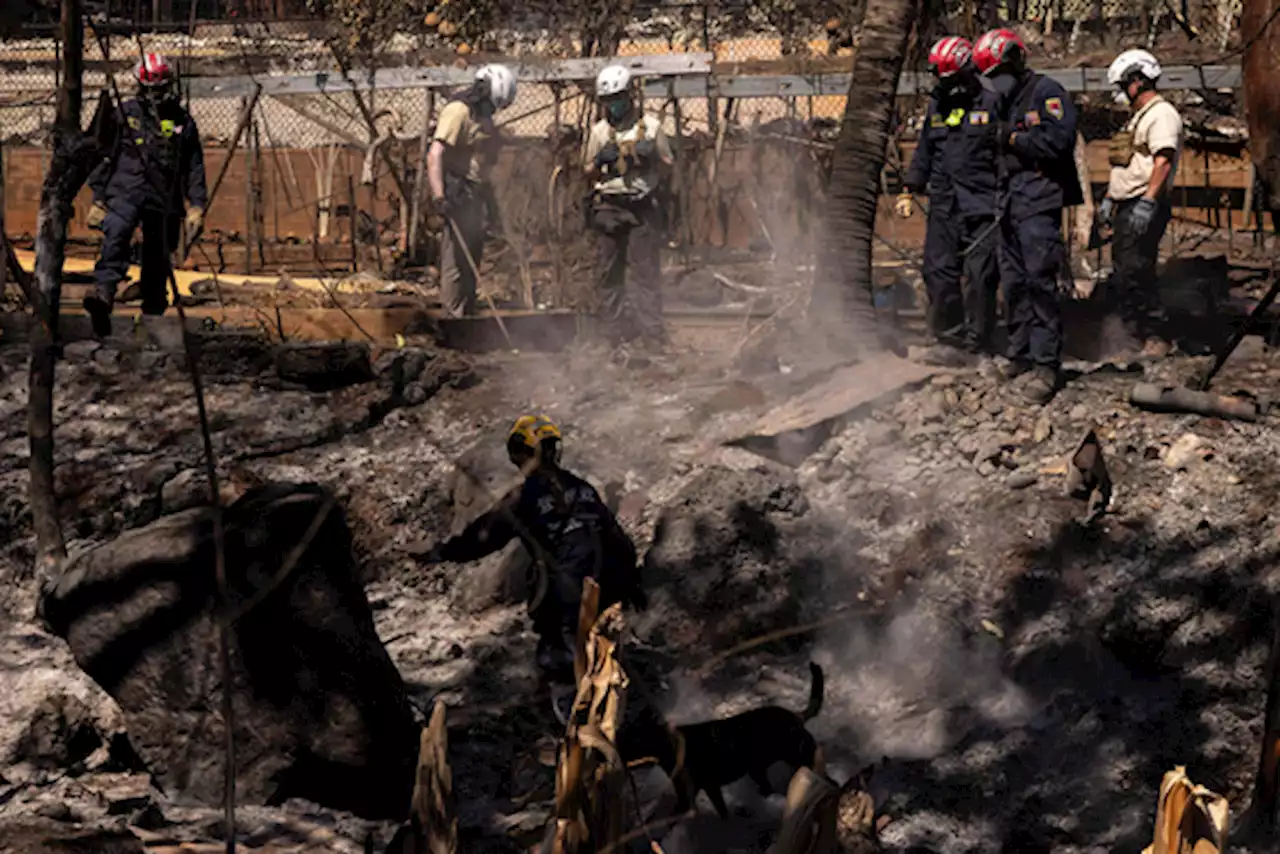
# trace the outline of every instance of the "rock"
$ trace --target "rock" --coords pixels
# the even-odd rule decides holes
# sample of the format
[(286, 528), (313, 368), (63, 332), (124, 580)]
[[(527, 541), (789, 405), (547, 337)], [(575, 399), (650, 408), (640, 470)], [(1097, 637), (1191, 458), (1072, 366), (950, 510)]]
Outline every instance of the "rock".
[(1012, 490), (1019, 490), (1027, 488), (1033, 485), (1038, 481), (1038, 477), (1034, 472), (1024, 471), (1012, 473), (1006, 481), (1006, 485)]
[(162, 351), (154, 350), (145, 350), (138, 354), (138, 369), (144, 373), (150, 373), (164, 370), (168, 365), (169, 354)]
[(306, 343), (281, 345), (274, 351), (274, 363), (277, 374), (282, 381), (299, 384), (312, 391), (326, 391), (366, 382), (374, 379), (368, 345), (348, 342), (330, 343)]
[(161, 488), (161, 514), (170, 514), (208, 504), (209, 494), (207, 483), (202, 470), (191, 468), (183, 470), (163, 484)]
[(142, 841), (125, 827), (103, 827), (88, 825), (70, 824), (45, 818), (17, 818), (0, 822), (0, 854), (71, 854), (75, 852), (98, 854), (144, 854), (145, 849)]
[(985, 461), (998, 462), (1005, 451), (1017, 447), (1013, 437), (1007, 434), (997, 433), (985, 440), (977, 449), (975, 453), (975, 463), (981, 463)]
[(797, 624), (800, 617), (801, 592), (806, 584), (820, 584), (822, 572), (815, 571), (828, 555), (814, 550), (827, 548), (834, 560), (837, 539), (808, 516), (808, 505), (791, 469), (764, 463), (747, 471), (718, 466), (705, 469), (668, 502), (657, 519), (653, 543), (645, 558), (644, 577), (651, 599), (650, 608), (638, 621), (663, 636), (669, 644), (688, 652), (722, 649), (758, 635)]
[(100, 342), (96, 340), (88, 339), (87, 340), (73, 341), (64, 345), (63, 350), (64, 358), (69, 361), (86, 361), (92, 359), (93, 355), (101, 346)]
[(517, 539), (497, 553), (467, 566), (465, 572), (459, 574), (449, 589), (449, 600), (451, 608), (463, 614), (479, 614), (493, 607), (517, 604), (526, 600), (529, 585), (528, 578), (531, 560), (525, 547)]
[(977, 468), (978, 473), (984, 477), (989, 477), (997, 471), (996, 466), (988, 460), (984, 460), (978, 463)]
[(896, 425), (885, 422), (872, 422), (865, 427), (863, 434), (868, 449), (889, 445), (897, 441), (901, 435), (900, 430)]
[(955, 385), (956, 381), (954, 374), (946, 373), (940, 373), (932, 378), (931, 383), (935, 388), (947, 388)]
[(1042, 443), (1051, 437), (1053, 433), (1053, 427), (1051, 422), (1046, 414), (1042, 414), (1037, 420), (1032, 433), (1032, 440), (1037, 444)]
[[(237, 788), (242, 804), (267, 804), (295, 797), (369, 817), (401, 818), (408, 805), (416, 753), (416, 729), (403, 682), (377, 636), (351, 552), (351, 536), (342, 509), (331, 505), (309, 548), (279, 587), (237, 621), (231, 633), (237, 742), (247, 748), (238, 753)], [(212, 517), (209, 510), (195, 509), (169, 516), (74, 557), (41, 599), (45, 619), (68, 643), (78, 664), (117, 701), (124, 713), (132, 745), (164, 791), (210, 805), (222, 802), (222, 725), (217, 674), (218, 629), (208, 607), (216, 594), (212, 562)], [(223, 513), (230, 602), (243, 603), (272, 579), (330, 497), (316, 485), (271, 484), (252, 489)]]
[(39, 769), (67, 768), (86, 759), (104, 743), (104, 734), (100, 732), (94, 712), (84, 700), (68, 693), (57, 693), (46, 697), (39, 705), (9, 759), (26, 762)]
[(1074, 422), (1082, 422), (1089, 418), (1089, 408), (1083, 404), (1077, 404), (1070, 409), (1069, 418)]
[(984, 411), (991, 416), (997, 416), (1003, 413), (1005, 406), (1003, 401), (994, 395), (988, 395), (984, 400), (982, 406)]
[(1165, 451), (1162, 462), (1167, 468), (1177, 471), (1186, 470), (1188, 466), (1201, 457), (1200, 449), (1202, 444), (1200, 437), (1193, 433), (1184, 433)]
[(939, 393), (932, 393), (924, 396), (918, 415), (923, 423), (934, 423), (942, 421), (946, 414), (945, 401)]
[(429, 398), (426, 391), (419, 383), (411, 383), (404, 387), (402, 394), (405, 404), (411, 406), (419, 405), (425, 402)]

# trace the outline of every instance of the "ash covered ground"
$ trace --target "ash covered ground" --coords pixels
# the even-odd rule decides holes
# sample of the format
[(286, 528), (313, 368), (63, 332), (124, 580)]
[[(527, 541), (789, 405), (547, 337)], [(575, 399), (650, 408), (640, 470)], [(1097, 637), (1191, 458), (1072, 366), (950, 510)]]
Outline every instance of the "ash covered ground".
[[(420, 709), (442, 697), (450, 707), (450, 748), (465, 851), (519, 851), (547, 818), (553, 772), (539, 762), (558, 727), (538, 697), (522, 591), (498, 556), (475, 566), (418, 567), (409, 549), (454, 530), (459, 461), (497, 492), (512, 476), (501, 449), (504, 427), (522, 411), (543, 411), (563, 426), (566, 463), (617, 500), (622, 521), (644, 551), (652, 606), (633, 620), (632, 650), (673, 722), (702, 721), (768, 702), (803, 708), (811, 658), (827, 671), (825, 707), (811, 724), (837, 781), (872, 763), (886, 852), (1137, 851), (1149, 842), (1160, 776), (1175, 764), (1230, 799), (1237, 816), (1247, 803), (1262, 729), (1271, 599), (1277, 588), (1277, 436), (1270, 425), (1138, 412), (1125, 402), (1137, 374), (1100, 370), (1078, 377), (1044, 410), (1028, 408), (980, 369), (942, 370), (844, 423), (792, 468), (731, 444), (779, 402), (817, 380), (801, 371), (742, 374), (723, 361), (687, 353), (650, 367), (616, 367), (597, 349), (464, 357), (424, 348), (415, 391), (389, 391), (382, 379), (321, 393), (214, 369), (208, 389), (214, 443), (227, 493), (269, 480), (314, 481), (333, 489), (346, 511), (377, 630)], [(171, 844), (218, 839), (218, 810), (181, 803), (156, 789), (129, 750), (120, 711), (34, 618), (33, 538), (26, 504), (25, 353), (14, 345), (0, 347), (0, 673), (0, 821), (12, 827), (136, 827)], [(57, 401), (58, 489), (73, 551), (202, 501), (201, 444), (189, 381), (178, 355), (79, 342), (59, 367)], [(243, 842), (320, 851), (383, 850), (395, 827), (296, 801), (239, 810)], [(783, 804), (740, 784), (726, 792), (735, 817), (722, 823), (704, 802), (700, 818), (662, 833), (666, 852), (766, 850)], [(1090, 426), (1096, 427), (1116, 486), (1110, 514), (1083, 526), (1084, 505), (1065, 496), (1063, 460)], [(1249, 339), (1217, 383), (1267, 393), (1280, 386), (1280, 356)], [(753, 636), (812, 623), (819, 627), (724, 658), (721, 654)], [(1148, 379), (1185, 379), (1193, 363), (1175, 358), (1146, 368)]]

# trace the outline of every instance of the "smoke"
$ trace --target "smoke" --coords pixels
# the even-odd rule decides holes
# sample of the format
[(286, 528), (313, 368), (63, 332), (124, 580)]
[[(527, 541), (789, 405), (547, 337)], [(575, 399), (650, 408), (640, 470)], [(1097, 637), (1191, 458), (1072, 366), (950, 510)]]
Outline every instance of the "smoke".
[(840, 745), (869, 761), (883, 756), (915, 759), (931, 758), (945, 752), (978, 722), (1013, 727), (1025, 722), (1032, 709), (1028, 696), (1001, 673), (998, 645), (982, 633), (969, 642), (951, 620), (922, 600), (879, 628), (860, 622), (830, 632), (821, 641), (815, 658), (827, 670), (827, 693), (823, 713), (812, 725), (820, 737), (852, 738), (852, 742)]

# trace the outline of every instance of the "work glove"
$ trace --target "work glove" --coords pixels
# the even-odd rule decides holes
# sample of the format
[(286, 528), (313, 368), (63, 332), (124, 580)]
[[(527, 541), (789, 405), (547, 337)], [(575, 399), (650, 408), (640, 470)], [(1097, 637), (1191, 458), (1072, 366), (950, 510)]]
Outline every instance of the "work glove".
[(107, 213), (105, 206), (102, 203), (95, 201), (87, 213), (86, 222), (90, 229), (101, 230)]
[(204, 213), (204, 209), (199, 206), (191, 206), (186, 213), (186, 227), (189, 234), (193, 234), (200, 229), (203, 223)]
[(1130, 213), (1130, 221), (1132, 226), (1139, 235), (1144, 235), (1148, 232), (1157, 212), (1158, 206), (1155, 200), (1143, 197), (1136, 202)]
[(895, 214), (902, 218), (908, 218), (911, 216), (913, 204), (913, 195), (907, 191), (903, 191), (897, 197), (894, 207)]
[(595, 166), (599, 169), (603, 170), (607, 167), (612, 167), (617, 163), (621, 155), (618, 146), (614, 143), (610, 142), (601, 149), (597, 154), (594, 161)]
[(1104, 197), (1097, 209), (1096, 214), (1096, 219), (1100, 227), (1110, 227), (1112, 223), (1114, 211), (1114, 203), (1112, 199), (1108, 197)]
[(647, 139), (642, 139), (635, 144), (634, 151), (636, 158), (640, 160), (645, 161), (655, 158), (657, 154), (657, 149), (656, 144), (653, 140)]

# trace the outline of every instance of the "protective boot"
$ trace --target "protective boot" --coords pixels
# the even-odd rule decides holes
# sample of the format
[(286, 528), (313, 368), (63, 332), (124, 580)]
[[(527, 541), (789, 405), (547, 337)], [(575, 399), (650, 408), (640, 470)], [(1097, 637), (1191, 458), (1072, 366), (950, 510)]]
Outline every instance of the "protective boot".
[(111, 319), (112, 307), (110, 303), (102, 298), (100, 294), (92, 293), (83, 298), (82, 305), (90, 318), (94, 334), (101, 339), (110, 336), (112, 332), (112, 323)]

